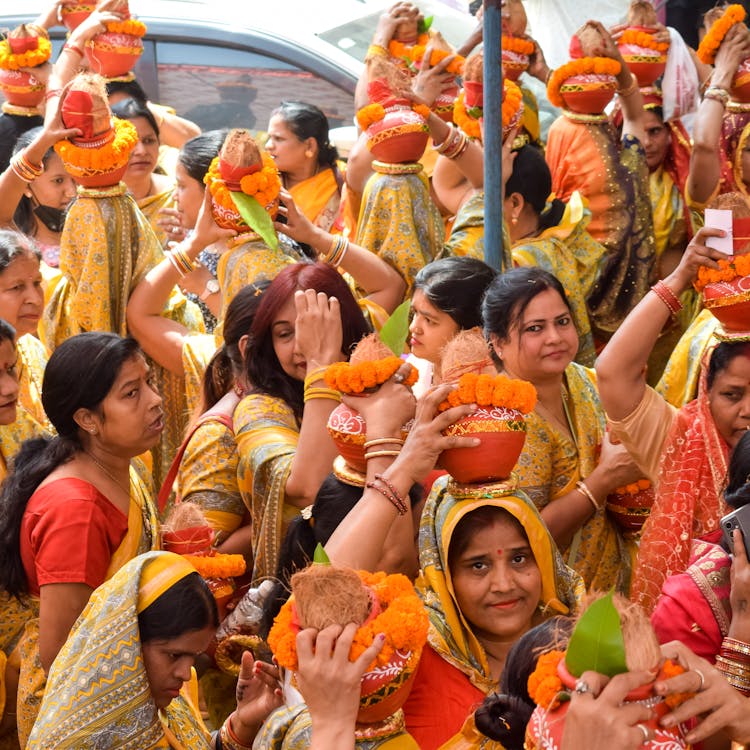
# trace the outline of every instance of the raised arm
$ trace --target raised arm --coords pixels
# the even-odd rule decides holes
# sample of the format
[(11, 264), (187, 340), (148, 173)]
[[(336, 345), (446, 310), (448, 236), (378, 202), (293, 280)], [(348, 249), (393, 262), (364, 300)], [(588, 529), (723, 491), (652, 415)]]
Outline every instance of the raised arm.
[(176, 114), (170, 107), (148, 101), (147, 106), (154, 116), (159, 128), (159, 136), (161, 144), (167, 146), (179, 149), (189, 140), (201, 134), (201, 129), (197, 124)]

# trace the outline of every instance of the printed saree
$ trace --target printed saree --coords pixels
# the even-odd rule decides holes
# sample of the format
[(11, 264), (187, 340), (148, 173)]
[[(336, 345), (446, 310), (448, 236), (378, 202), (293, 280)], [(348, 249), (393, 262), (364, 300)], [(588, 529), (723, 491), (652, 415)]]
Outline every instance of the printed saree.
[(183, 557), (167, 552), (153, 552), (140, 555), (129, 562), (94, 592), (50, 670), (48, 688), (28, 744), (29, 750), (51, 750), (56, 747), (80, 750), (150, 750), (156, 748), (171, 748), (175, 750), (210, 750), (210, 737), (185, 688), (162, 712), (158, 711), (151, 694), (143, 657), (138, 624), (138, 613), (193, 569)]
[(43, 408), (41, 398), (43, 378), (47, 360), (49, 356), (43, 344), (34, 336), (30, 334), (19, 336), (16, 343), (17, 359), (17, 372), (19, 384), (19, 393), (18, 402), (42, 425), (48, 430), (52, 429)]
[(50, 433), (19, 403), (16, 413), (16, 419), (13, 423), (6, 425), (0, 425), (0, 483), (4, 480), (9, 472), (14, 457), (24, 441), (36, 437), (40, 437)]
[(150, 224), (162, 247), (166, 249), (168, 242), (172, 239), (157, 222), (161, 209), (166, 207), (175, 208), (174, 195), (174, 188), (170, 187), (169, 189), (137, 201), (138, 206)]
[(298, 209), (316, 226), (326, 231), (336, 233), (340, 230), (343, 223), (339, 220), (340, 214), (341, 195), (334, 171), (330, 168), (326, 168), (315, 175), (293, 186), (289, 191)]
[[(449, 236), (439, 257), (460, 256), (470, 256), (485, 261), (484, 246), (484, 191), (475, 191), (463, 204), (459, 209), (453, 222)], [(510, 267), (509, 258), (503, 257), (503, 270)]]

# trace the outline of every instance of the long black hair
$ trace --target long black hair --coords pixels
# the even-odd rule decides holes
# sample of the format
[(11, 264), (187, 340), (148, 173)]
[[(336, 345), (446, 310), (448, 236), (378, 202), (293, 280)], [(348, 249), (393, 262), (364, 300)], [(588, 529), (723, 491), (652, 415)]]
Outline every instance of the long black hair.
[[(36, 234), (37, 228), (37, 224), (34, 213), (34, 206), (31, 198), (24, 193), (21, 197), (16, 208), (13, 216), (13, 220), (16, 226), (25, 234), (32, 236)], [(22, 133), (19, 137), (14, 147), (13, 152), (15, 154), (21, 151), (31, 144), (38, 135), (42, 132), (43, 128), (39, 126)], [(44, 155), (42, 159), (42, 166), (46, 167), (51, 156), (54, 152), (54, 148), (50, 147)]]
[(728, 467), (728, 483), (724, 493), (725, 502), (734, 509), (744, 506), (750, 502), (750, 431), (746, 431), (734, 447)]
[(178, 155), (178, 161), (191, 178), (202, 184), (205, 176), (213, 159), (218, 155), (229, 131), (225, 129), (218, 129), (204, 132), (183, 144)]
[(76, 335), (66, 340), (54, 351), (47, 364), (42, 385), (42, 403), (47, 416), (57, 432), (57, 436), (35, 438), (24, 442), (14, 460), (12, 470), (0, 489), (0, 589), (19, 598), (28, 592), (28, 584), (20, 556), (20, 536), (21, 522), (29, 499), (43, 480), (59, 466), (71, 460), (76, 452), (82, 449), (78, 426), (73, 417), (80, 408), (97, 410), (111, 389), (124, 363), (141, 353), (136, 340), (109, 333), (88, 332)]

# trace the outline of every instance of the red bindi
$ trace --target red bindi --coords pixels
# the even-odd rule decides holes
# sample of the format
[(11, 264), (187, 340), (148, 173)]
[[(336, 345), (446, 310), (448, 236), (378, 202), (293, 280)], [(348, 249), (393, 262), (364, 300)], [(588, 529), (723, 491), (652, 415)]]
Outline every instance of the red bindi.
[(503, 552), (503, 550), (501, 549), (497, 549), (497, 552), (498, 556), (501, 556)]

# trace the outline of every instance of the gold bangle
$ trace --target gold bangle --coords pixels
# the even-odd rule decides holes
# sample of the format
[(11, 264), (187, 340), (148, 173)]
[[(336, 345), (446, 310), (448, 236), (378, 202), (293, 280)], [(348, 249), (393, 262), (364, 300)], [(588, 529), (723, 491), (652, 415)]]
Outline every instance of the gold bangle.
[(627, 87), (623, 89), (618, 89), (617, 94), (622, 97), (626, 97), (630, 96), (636, 92), (639, 88), (637, 79), (631, 72), (631, 80)]
[(304, 380), (304, 388), (306, 389), (311, 386), (315, 382), (320, 380), (324, 380), (324, 375), (328, 368), (328, 365), (320, 366), (321, 367), (316, 368), (307, 374)]
[(364, 457), (366, 461), (372, 458), (387, 457), (395, 457), (400, 454), (400, 450), (382, 450), (378, 451), (374, 451), (366, 453)]
[(369, 45), (366, 53), (365, 62), (372, 58), (380, 56), (390, 57), (390, 53), (384, 46), (374, 43)]
[(595, 512), (599, 511), (601, 507), (590, 490), (583, 480), (576, 482), (576, 489), (589, 500), (594, 508)]
[(340, 392), (329, 388), (309, 388), (304, 391), (304, 402), (315, 399), (327, 399), (339, 402), (341, 401), (341, 397)]
[(365, 451), (369, 448), (374, 446), (381, 445), (393, 444), (403, 446), (404, 444), (404, 440), (399, 438), (382, 438), (370, 440), (365, 442), (364, 445)]
[(738, 640), (727, 636), (723, 639), (722, 648), (750, 656), (750, 644)]

